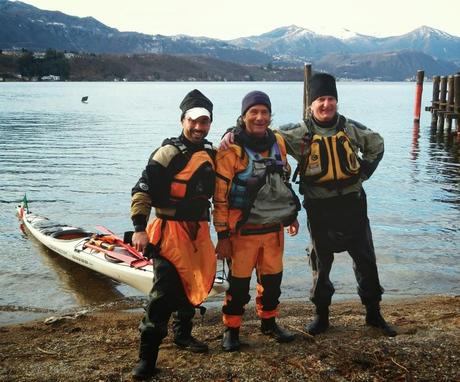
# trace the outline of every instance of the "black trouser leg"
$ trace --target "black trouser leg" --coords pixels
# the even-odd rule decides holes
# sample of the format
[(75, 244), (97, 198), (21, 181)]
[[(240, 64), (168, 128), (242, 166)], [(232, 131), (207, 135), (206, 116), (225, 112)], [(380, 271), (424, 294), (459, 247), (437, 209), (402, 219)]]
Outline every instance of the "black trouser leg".
[(190, 338), (192, 330), (193, 325), (192, 320), (195, 314), (195, 308), (190, 304), (187, 306), (183, 306), (178, 308), (177, 312), (173, 313), (173, 327), (174, 335), (175, 339), (186, 339)]
[(250, 277), (246, 278), (241, 278), (235, 277), (230, 274), (229, 279), (230, 286), (226, 294), (231, 298), (228, 298), (225, 305), (223, 306), (222, 311), (224, 314), (233, 315), (237, 315), (242, 316), (245, 310), (244, 307), (250, 300), (249, 290), (250, 288)]
[(262, 295), (259, 300), (263, 311), (272, 311), (276, 310), (279, 304), (279, 298), (281, 294), (281, 289), (280, 289), (282, 278), (282, 272), (272, 275), (266, 275), (258, 276), (258, 280), (259, 284), (263, 286), (263, 291)]
[(322, 248), (320, 243), (315, 243), (310, 253), (310, 265), (312, 269), (313, 283), (310, 292), (310, 300), (318, 307), (327, 307), (331, 304), (331, 300), (335, 290), (329, 276), (334, 258), (333, 252), (324, 247)]
[(150, 299), (146, 308), (146, 312), (139, 326), (141, 337), (141, 350), (140, 354), (141, 358), (147, 352), (149, 347), (155, 347), (157, 351), (163, 339), (167, 336), (168, 329), (167, 328), (172, 312), (178, 309), (178, 304), (183, 303), (185, 296), (182, 284), (175, 268), (170, 262), (161, 257), (155, 258), (154, 279), (154, 284), (150, 293)]
[(363, 304), (366, 305), (378, 303), (381, 299), (383, 293), (383, 289), (380, 285), (373, 242), (368, 220), (361, 232), (357, 234), (350, 246), (348, 251), (353, 260), (353, 267), (358, 286), (357, 290)]

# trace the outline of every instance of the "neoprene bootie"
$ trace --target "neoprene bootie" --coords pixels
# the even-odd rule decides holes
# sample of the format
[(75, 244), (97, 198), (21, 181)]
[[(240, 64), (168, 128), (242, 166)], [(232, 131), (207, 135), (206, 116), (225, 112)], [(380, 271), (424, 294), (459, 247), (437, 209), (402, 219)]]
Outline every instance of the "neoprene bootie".
[(307, 332), (312, 335), (317, 335), (324, 332), (328, 329), (329, 325), (329, 308), (322, 306), (320, 307), (316, 307), (316, 312), (313, 321), (305, 327)]
[(396, 330), (387, 323), (381, 314), (380, 309), (379, 303), (373, 303), (375, 304), (366, 305), (366, 324), (368, 325), (382, 330), (382, 331), (386, 336), (393, 337), (397, 335)]
[(269, 336), (273, 338), (280, 343), (285, 343), (293, 341), (295, 338), (295, 334), (277, 325), (274, 317), (267, 319), (262, 319), (260, 328), (262, 333)]
[(227, 327), (224, 332), (223, 334), (222, 341), (222, 347), (224, 351), (230, 352), (239, 350), (241, 344), (239, 338), (239, 328), (231, 328)]

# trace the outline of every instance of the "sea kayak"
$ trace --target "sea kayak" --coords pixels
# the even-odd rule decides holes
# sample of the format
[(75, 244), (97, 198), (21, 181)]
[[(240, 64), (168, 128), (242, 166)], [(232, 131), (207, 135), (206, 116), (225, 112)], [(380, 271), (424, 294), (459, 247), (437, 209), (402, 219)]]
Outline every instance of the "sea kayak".
[[(87, 231), (81, 228), (58, 223), (52, 221), (46, 217), (37, 215), (30, 212), (27, 204), (23, 203), (17, 207), (18, 217), (22, 223), (24, 233), (29, 233), (42, 244), (51, 250), (64, 257), (87, 268), (107, 276), (121, 283), (127, 284), (145, 294), (149, 293), (152, 287), (154, 275), (152, 261), (144, 257), (132, 247), (106, 228), (98, 226), (100, 233)], [(216, 276), (213, 287), (208, 297), (222, 293), (228, 289), (228, 283), (224, 276)]]

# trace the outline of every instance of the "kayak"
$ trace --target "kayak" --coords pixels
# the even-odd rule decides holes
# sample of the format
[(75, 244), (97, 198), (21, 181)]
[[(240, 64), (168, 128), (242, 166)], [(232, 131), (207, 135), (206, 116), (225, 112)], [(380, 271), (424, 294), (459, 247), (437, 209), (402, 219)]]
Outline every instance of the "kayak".
[[(27, 231), (44, 246), (69, 260), (109, 277), (121, 283), (127, 284), (145, 294), (151, 291), (154, 277), (152, 260), (143, 257), (142, 254), (106, 228), (101, 226), (96, 227), (101, 233), (87, 231), (81, 228), (58, 223), (52, 221), (46, 217), (37, 215), (30, 212), (27, 203), (23, 203), (17, 207), (17, 214), (24, 227), (23, 232), (27, 234)], [(213, 287), (208, 296), (209, 297), (225, 292), (229, 285), (222, 270), (222, 276), (216, 276)]]

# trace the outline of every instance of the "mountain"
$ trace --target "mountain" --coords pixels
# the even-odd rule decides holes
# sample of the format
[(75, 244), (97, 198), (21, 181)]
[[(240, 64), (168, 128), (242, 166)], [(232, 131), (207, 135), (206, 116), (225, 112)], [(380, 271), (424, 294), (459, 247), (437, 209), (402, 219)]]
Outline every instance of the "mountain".
[(67, 15), (60, 12), (41, 10), (25, 3), (0, 0), (0, 49), (20, 49), (24, 48), (33, 51), (43, 51), (49, 48), (64, 51), (95, 53), (130, 53), (195, 54), (199, 54), (223, 60), (246, 64), (265, 64), (271, 61), (271, 57), (264, 53), (235, 46), (224, 41), (204, 37), (174, 36), (150, 35), (134, 32), (121, 32), (114, 28), (110, 28), (91, 17), (81, 18)]
[[(460, 69), (460, 37), (453, 36), (439, 30), (424, 26), (404, 35), (381, 38), (361, 34), (348, 30), (342, 30), (332, 35), (327, 31), (316, 32), (294, 25), (281, 27), (260, 35), (240, 38), (226, 41), (205, 37), (150, 35), (134, 32), (123, 32), (105, 25), (92, 17), (79, 18), (54, 11), (46, 11), (18, 1), (0, 0), (0, 50), (15, 50), (44, 51), (49, 48), (60, 51), (84, 53), (110, 54), (119, 59), (123, 54), (180, 56), (185, 58), (193, 55), (195, 64), (198, 56), (214, 59), (217, 66), (209, 78), (225, 78), (225, 61), (237, 64), (254, 66), (266, 71), (256, 75), (244, 74), (243, 78), (261, 78), (282, 79), (293, 78), (290, 70), (299, 71), (305, 62), (311, 62), (316, 70), (326, 70), (341, 77), (397, 80), (411, 78), (417, 69), (425, 69), (427, 77), (432, 74), (452, 74)], [(209, 73), (210, 63), (202, 60), (203, 72)], [(182, 74), (176, 70), (177, 78), (190, 77), (184, 68)], [(241, 69), (232, 68), (233, 73), (241, 72)], [(170, 56), (165, 62), (173, 62)]]
[(418, 69), (423, 68), (425, 72), (425, 76), (429, 78), (435, 75), (448, 75), (454, 73), (460, 69), (454, 63), (441, 60), (437, 60), (431, 56), (421, 52), (405, 50), (401, 51), (381, 53), (357, 54), (331, 54), (324, 57), (315, 63), (316, 66), (327, 72), (332, 72), (338, 77), (354, 79), (369, 79), (387, 81), (401, 81), (413, 78)]
[(328, 54), (375, 53), (404, 50), (416, 50), (434, 57), (448, 61), (460, 61), (460, 37), (453, 36), (433, 28), (423, 26), (409, 33), (399, 36), (381, 38), (363, 35), (346, 30), (342, 37), (323, 35), (294, 25), (279, 28), (267, 33), (257, 36), (244, 37), (228, 41), (235, 45), (258, 50), (272, 56), (278, 61), (284, 64), (288, 63), (297, 64), (301, 61), (316, 61)]

